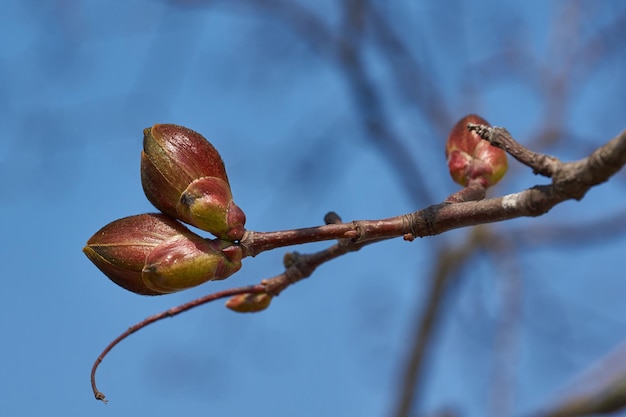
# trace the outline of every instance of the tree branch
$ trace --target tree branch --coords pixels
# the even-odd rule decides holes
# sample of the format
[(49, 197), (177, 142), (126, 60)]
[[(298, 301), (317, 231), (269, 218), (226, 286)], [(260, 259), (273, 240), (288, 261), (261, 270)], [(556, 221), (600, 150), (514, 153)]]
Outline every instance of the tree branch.
[(484, 247), (485, 241), (488, 237), (484, 232), (484, 228), (475, 228), (464, 243), (456, 248), (443, 248), (436, 257), (437, 262), (429, 280), (431, 285), (424, 300), (425, 305), (418, 307), (421, 314), (417, 315), (415, 324), (410, 333), (414, 335), (408, 354), (403, 363), (402, 368), (401, 383), (397, 390), (397, 394), (391, 415), (395, 417), (410, 417), (422, 390), (423, 363), (433, 336), (441, 320), (443, 311), (442, 307), (448, 290), (452, 285), (452, 281), (458, 277), (458, 273), (477, 251)]
[[(245, 256), (254, 256), (264, 251), (298, 244), (328, 240), (339, 241), (325, 250), (310, 254), (290, 253), (285, 258), (285, 272), (258, 284), (213, 293), (147, 318), (131, 327), (111, 342), (95, 361), (91, 374), (91, 383), (95, 398), (105, 402), (105, 396), (96, 387), (95, 375), (99, 365), (111, 349), (133, 333), (153, 323), (216, 300), (237, 295), (265, 293), (276, 296), (289, 286), (311, 275), (318, 266), (349, 252), (356, 251), (366, 245), (399, 236), (410, 242), (415, 238), (440, 234), (452, 229), (489, 223), (525, 216), (538, 216), (547, 212), (558, 203), (571, 199), (581, 199), (590, 188), (607, 180), (626, 163), (626, 130), (603, 146), (595, 150), (589, 157), (577, 162), (562, 163), (554, 158), (532, 152), (516, 142), (505, 129), (475, 125), (467, 128), (478, 131), (482, 137), (491, 141), (495, 145), (515, 154), (516, 158), (536, 170), (550, 175), (553, 181), (551, 185), (536, 186), (518, 193), (496, 198), (455, 203), (445, 202), (408, 214), (381, 220), (364, 220), (345, 223), (333, 212), (325, 216), (326, 225), (322, 226), (274, 232), (261, 232), (247, 231), (239, 243)], [(418, 341), (428, 338), (441, 297), (436, 297), (420, 325)], [(415, 350), (417, 368), (413, 368), (413, 373), (418, 372), (423, 352), (421, 348)], [(415, 375), (407, 375), (407, 380), (415, 380)], [(444, 288), (444, 280), (438, 286)]]

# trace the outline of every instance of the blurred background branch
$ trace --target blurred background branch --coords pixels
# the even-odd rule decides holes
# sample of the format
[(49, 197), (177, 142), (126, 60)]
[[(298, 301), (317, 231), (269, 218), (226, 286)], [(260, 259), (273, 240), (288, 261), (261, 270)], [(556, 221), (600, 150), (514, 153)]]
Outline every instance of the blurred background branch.
[[(114, 4), (73, 0), (7, 2), (0, 6), (6, 42), (0, 52), (0, 180), (3, 187), (3, 305), (13, 313), (0, 320), (0, 330), (17, 342), (7, 343), (0, 401), (8, 414), (44, 415), (53, 401), (60, 413), (96, 415), (90, 394), (82, 392), (85, 368), (100, 347), (128, 323), (203, 294), (273, 274), (283, 253), (265, 255), (248, 261), (237, 276), (213, 286), (151, 301), (117, 292), (79, 254), (90, 232), (118, 216), (155, 210), (144, 200), (137, 171), (142, 129), (160, 121), (182, 124), (204, 133), (222, 152), (237, 203), (245, 210), (252, 230), (276, 230), (319, 224), (324, 212), (336, 210), (344, 219), (393, 217), (440, 201), (459, 189), (449, 180), (443, 146), (451, 124), (468, 113), (479, 113), (494, 125), (505, 126), (523, 145), (567, 161), (579, 159), (626, 127), (626, 4), (585, 0), (533, 1), (513, 5), (486, 1), (133, 0)], [(579, 201), (564, 204), (542, 217), (452, 232), (411, 243), (385, 242), (316, 271), (316, 278), (273, 301), (271, 309), (245, 321), (219, 309), (188, 316), (132, 342), (113, 369), (124, 369), (124, 377), (102, 373), (119, 392), (106, 392), (119, 404), (119, 415), (196, 414), (199, 409), (229, 416), (250, 415), (250, 404), (262, 405), (278, 390), (282, 401), (258, 412), (273, 415), (537, 415), (537, 410), (553, 410), (551, 415), (582, 415), (600, 411), (604, 400), (621, 398), (623, 372), (612, 355), (600, 374), (612, 376), (606, 385), (594, 376), (586, 385), (592, 393), (578, 398), (571, 382), (581, 371), (624, 341), (623, 252), (626, 250), (625, 226), (626, 190), (623, 172)], [(491, 192), (509, 194), (545, 181), (511, 160), (508, 176)], [(33, 237), (44, 235), (56, 240), (33, 256)], [(579, 414), (556, 414), (561, 409), (577, 408)]]

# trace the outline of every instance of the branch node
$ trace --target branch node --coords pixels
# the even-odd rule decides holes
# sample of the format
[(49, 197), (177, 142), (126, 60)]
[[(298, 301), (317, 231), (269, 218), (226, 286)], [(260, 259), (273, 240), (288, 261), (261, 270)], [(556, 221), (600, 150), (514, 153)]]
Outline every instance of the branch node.
[[(402, 232), (404, 240), (409, 241), (413, 241), (417, 233), (417, 229), (415, 223), (414, 216), (410, 214), (408, 215), (402, 215)], [(411, 237), (410, 239), (407, 237)]]
[(272, 281), (271, 283), (270, 280), (266, 279), (262, 279), (260, 283), (262, 285), (265, 287), (266, 293), (274, 297), (275, 297), (279, 296), (280, 292), (280, 291), (277, 285), (272, 285)]
[(294, 264), (285, 270), (285, 276), (287, 281), (291, 284), (293, 284), (301, 280), (306, 277), (306, 276), (297, 264)]

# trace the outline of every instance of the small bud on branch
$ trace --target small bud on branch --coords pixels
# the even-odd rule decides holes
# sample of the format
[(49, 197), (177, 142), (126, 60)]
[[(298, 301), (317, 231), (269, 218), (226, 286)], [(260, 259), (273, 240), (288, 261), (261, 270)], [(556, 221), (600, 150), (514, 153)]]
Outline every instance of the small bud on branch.
[(468, 115), (460, 120), (452, 129), (446, 143), (446, 156), (450, 173), (454, 181), (465, 187), (474, 182), (478, 182), (485, 188), (495, 185), (505, 174), (508, 168), (508, 164), (506, 154), (503, 150), (491, 145), (480, 137), (476, 132), (468, 130), (468, 123), (488, 125), (487, 121), (476, 115)]
[(273, 297), (267, 293), (248, 293), (242, 294), (233, 297), (226, 302), (225, 306), (233, 311), (241, 313), (251, 313), (263, 311), (268, 308)]

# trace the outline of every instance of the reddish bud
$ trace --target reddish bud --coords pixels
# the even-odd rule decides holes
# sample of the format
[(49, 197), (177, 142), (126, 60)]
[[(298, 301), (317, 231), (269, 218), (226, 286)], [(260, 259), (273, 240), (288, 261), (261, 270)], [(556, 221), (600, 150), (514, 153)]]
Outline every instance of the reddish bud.
[(461, 185), (466, 186), (472, 181), (478, 181), (486, 188), (496, 184), (505, 174), (508, 168), (508, 164), (506, 154), (503, 150), (491, 145), (488, 141), (484, 140), (474, 131), (470, 132), (467, 128), (467, 123), (481, 124), (489, 126), (488, 122), (479, 116), (475, 115), (468, 115), (459, 121), (452, 129), (446, 143), (446, 156), (450, 173), (454, 181)]
[(217, 150), (199, 133), (181, 126), (169, 124), (158, 124), (144, 130), (144, 141), (141, 162), (141, 175), (144, 191), (149, 201), (162, 212), (213, 234), (218, 237), (232, 241), (241, 239), (244, 233), (245, 213), (234, 203), (223, 162)]
[(246, 293), (235, 296), (229, 299), (226, 303), (226, 307), (236, 312), (245, 313), (250, 313), (262, 311), (269, 307), (273, 296), (267, 293), (260, 293), (256, 294), (252, 293)]
[(114, 282), (127, 290), (144, 295), (157, 295), (178, 291), (199, 285), (209, 280), (225, 279), (241, 268), (242, 250), (230, 242), (219, 240), (207, 240), (197, 235), (175, 220), (163, 214), (142, 214), (117, 220), (105, 226), (90, 238), (83, 250), (87, 257), (108, 277)]

